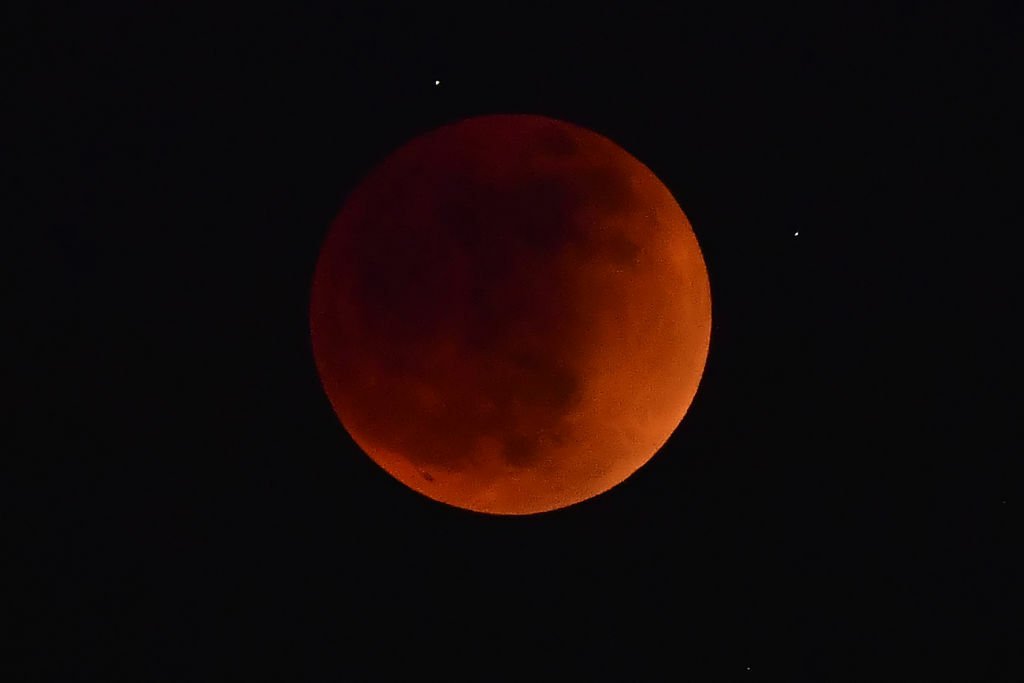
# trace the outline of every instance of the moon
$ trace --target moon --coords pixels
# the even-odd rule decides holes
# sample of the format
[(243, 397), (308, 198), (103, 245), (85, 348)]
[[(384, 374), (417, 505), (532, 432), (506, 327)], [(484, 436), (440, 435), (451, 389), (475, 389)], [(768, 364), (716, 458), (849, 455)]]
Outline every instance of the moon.
[(669, 190), (646, 166), (608, 138), (577, 125), (537, 115), (490, 115), (466, 119), (418, 136), (389, 155), (354, 189), (328, 230), (317, 259), (309, 301), (313, 357), (327, 397), (345, 429), (370, 458), (404, 485), (434, 500), (468, 510), (499, 515), (523, 515), (559, 509), (596, 496), (619, 484), (652, 458), (679, 425), (696, 394), (708, 354), (711, 324), (711, 296), (706, 266), (691, 225)]

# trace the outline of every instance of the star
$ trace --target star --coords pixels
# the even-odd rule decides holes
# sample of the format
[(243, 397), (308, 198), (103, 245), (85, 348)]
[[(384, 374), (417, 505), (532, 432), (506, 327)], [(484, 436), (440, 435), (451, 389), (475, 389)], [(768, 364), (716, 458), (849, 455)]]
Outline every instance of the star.
[(794, 231), (794, 236), (798, 236), (799, 235), (799, 231), (795, 232)]
[(435, 86), (437, 86), (441, 83), (440, 82), (439, 80), (435, 80), (434, 83)]

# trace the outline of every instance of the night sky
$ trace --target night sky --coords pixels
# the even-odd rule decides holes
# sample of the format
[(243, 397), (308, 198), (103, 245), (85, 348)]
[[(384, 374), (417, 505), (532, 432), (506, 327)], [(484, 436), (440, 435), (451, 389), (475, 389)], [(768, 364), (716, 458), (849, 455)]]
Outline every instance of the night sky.
[[(1016, 95), (1022, 13), (999, 4), (908, 3), (903, 9), (867, 10), (859, 3), (766, 3), (756, 11), (722, 2), (698, 9), (552, 11), (546, 3), (483, 4), (476, 10), (352, 10), (346, 2), (214, 11), (146, 3), (11, 10), (4, 22), (16, 55), (4, 65), (14, 217), (5, 233), (14, 267), (6, 336), (14, 340), (1, 504), (16, 577), (4, 586), (10, 630), (3, 659), (30, 672), (9, 680), (328, 681), (423, 677), (619, 680), (1017, 680), (1023, 634), (1008, 591), (1020, 572), (1009, 521), (1022, 498), (1009, 464), (1021, 456), (1008, 428), (1019, 419), (1019, 395), (1009, 392), (1017, 347), (1004, 332), (1020, 314), (1019, 262), (1008, 244), (1020, 225)], [(570, 121), (606, 135), (648, 165), (670, 189), (692, 223), (707, 262), (714, 308), (710, 355), (699, 391), (684, 421), (662, 450), (635, 475), (603, 496), (554, 513), (518, 518), (489, 517), (438, 504), (403, 487), (358, 450), (331, 410), (316, 372), (309, 339), (309, 290), (320, 241), (349, 192), (381, 158), (418, 134), (470, 115), (530, 112)]]

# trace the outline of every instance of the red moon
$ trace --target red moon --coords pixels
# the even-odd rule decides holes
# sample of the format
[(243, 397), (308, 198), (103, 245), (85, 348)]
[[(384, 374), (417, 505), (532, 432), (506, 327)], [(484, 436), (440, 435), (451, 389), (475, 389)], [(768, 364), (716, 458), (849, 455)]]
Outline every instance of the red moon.
[(680, 423), (696, 393), (709, 349), (712, 302), (706, 267), (691, 225), (666, 186), (642, 163), (606, 137), (576, 125), (535, 115), (493, 115), (467, 119), (417, 137), (384, 159), (352, 193), (328, 231), (315, 268), (310, 305), (313, 354), (323, 386), (340, 421), (358, 445), (387, 472), (412, 489), (443, 503), (483, 513), (518, 515), (559, 509), (598, 495), (626, 479), (654, 455)]

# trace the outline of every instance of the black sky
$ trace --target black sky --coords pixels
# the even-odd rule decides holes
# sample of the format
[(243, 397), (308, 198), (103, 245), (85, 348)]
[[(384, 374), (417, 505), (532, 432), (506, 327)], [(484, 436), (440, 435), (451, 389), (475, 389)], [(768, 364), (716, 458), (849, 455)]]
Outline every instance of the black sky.
[[(521, 3), (464, 10), (356, 10), (343, 3), (232, 11), (108, 3), (7, 12), (15, 55), (6, 68), (15, 203), (13, 290), (13, 447), (5, 465), (4, 517), (13, 530), (10, 649), (32, 674), (15, 680), (382, 680), (396, 671), (417, 675), (635, 680), (864, 680), (897, 675), (916, 680), (1010, 680), (1019, 677), (1020, 625), (1008, 594), (1018, 572), (1009, 521), (1021, 495), (1009, 465), (1021, 452), (1007, 428), (1019, 417), (1009, 390), (1015, 346), (1003, 332), (1020, 312), (1019, 267), (1009, 239), (1019, 224), (1015, 97), (1021, 14), (1004, 4), (909, 3), (900, 9), (865, 9), (862, 3), (825, 3), (561, 12)], [(527, 518), (492, 518), (446, 507), (405, 490), (357, 450), (331, 411), (311, 362), (307, 310), (313, 265), (328, 224), (355, 183), (383, 156), (417, 134), (468, 115), (531, 112), (573, 121), (612, 138), (658, 173), (694, 224), (709, 270), (714, 310), (711, 352), (701, 388), (681, 428), (645, 468), (608, 494), (560, 512)]]

